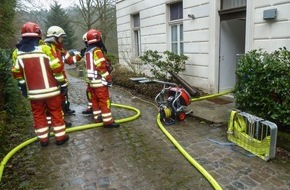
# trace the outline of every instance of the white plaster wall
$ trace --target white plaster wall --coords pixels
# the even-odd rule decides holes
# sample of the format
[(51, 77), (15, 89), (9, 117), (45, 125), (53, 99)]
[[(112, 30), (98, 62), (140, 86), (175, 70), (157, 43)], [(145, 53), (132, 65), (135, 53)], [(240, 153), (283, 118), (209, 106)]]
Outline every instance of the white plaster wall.
[[(119, 60), (121, 64), (125, 64), (132, 61), (132, 60), (136, 60), (133, 54), (133, 47), (132, 45), (134, 36), (133, 35), (131, 23), (131, 15), (138, 13), (140, 14), (141, 45), (141, 49), (143, 52), (150, 49), (155, 50), (162, 52), (166, 49), (166, 29), (165, 25), (166, 23), (165, 14), (164, 1), (145, 0), (124, 0), (116, 3), (117, 15), (118, 41), (119, 51)], [(149, 71), (144, 70), (146, 74), (146, 71), (149, 75)]]
[[(252, 43), (248, 46), (248, 50), (261, 48), (266, 51), (271, 52), (277, 50), (278, 48), (285, 47), (289, 50), (290, 48), (290, 0), (257, 0), (248, 2), (250, 8), (252, 8), (247, 12), (251, 11), (252, 15), (252, 20), (249, 24), (249, 28), (250, 26), (253, 33), (247, 37), (252, 37), (252, 42), (250, 38), (247, 40)], [(270, 9), (277, 9), (277, 15), (276, 19), (272, 20), (263, 20), (263, 11)]]
[[(216, 80), (218, 55), (216, 55), (217, 49), (215, 40), (216, 34), (214, 20), (212, 21), (209, 19), (216, 19), (216, 15), (210, 16), (210, 11), (217, 8), (216, 5), (216, 1), (202, 0), (183, 0), (183, 6), (184, 10), (183, 14), (184, 36), (184, 54), (189, 57), (184, 71), (179, 74), (183, 78), (191, 85), (199, 88), (207, 92), (212, 92), (217, 90), (217, 84)], [(167, 13), (167, 4), (177, 1), (172, 0), (143, 0), (123, 0), (116, 4), (117, 12), (117, 16), (118, 38), (120, 63), (124, 64), (129, 60), (133, 58), (130, 53), (132, 50), (132, 40), (131, 21), (130, 15), (139, 12), (140, 16), (141, 42), (142, 43), (141, 48), (143, 52), (150, 49), (162, 52), (170, 48), (170, 40)], [(186, 15), (194, 13), (195, 19), (191, 19)], [(213, 11), (215, 15), (217, 11)]]
[[(210, 39), (210, 7), (212, 2), (208, 0), (201, 0), (193, 1), (187, 0), (183, 1), (184, 15), (183, 13), (184, 23), (184, 54), (189, 57), (189, 60), (187, 61), (185, 69), (180, 75), (183, 78), (191, 85), (199, 88), (207, 92), (212, 91), (213, 82), (214, 74), (211, 68), (211, 62), (213, 61), (210, 57), (210, 48), (211, 44)], [(187, 14), (193, 14), (195, 18), (194, 19), (188, 18)]]
[[(219, 36), (219, 32), (220, 24), (218, 12), (220, 0), (213, 1), (207, 0), (183, 0), (183, 6), (184, 10), (183, 14), (184, 18), (183, 22), (184, 26), (184, 54), (189, 57), (184, 71), (180, 75), (190, 84), (207, 92), (217, 92), (218, 88)], [(143, 52), (150, 49), (162, 52), (169, 49), (170, 45), (170, 37), (168, 33), (169, 27), (167, 23), (168, 19), (167, 16), (166, 4), (177, 2), (174, 0), (121, 0), (116, 3), (117, 13), (118, 41), (120, 63), (124, 64), (132, 58), (132, 44), (131, 15), (139, 12), (140, 16), (141, 41), (142, 45), (141, 48)], [(253, 1), (247, 1), (246, 47), (246, 51), (261, 48), (267, 51), (274, 51), (281, 47), (285, 47), (290, 50), (290, 0), (255, 0)], [(263, 11), (272, 8), (277, 8), (277, 18), (272, 21), (267, 21), (263, 20)], [(194, 14), (195, 19), (188, 18), (187, 14)]]

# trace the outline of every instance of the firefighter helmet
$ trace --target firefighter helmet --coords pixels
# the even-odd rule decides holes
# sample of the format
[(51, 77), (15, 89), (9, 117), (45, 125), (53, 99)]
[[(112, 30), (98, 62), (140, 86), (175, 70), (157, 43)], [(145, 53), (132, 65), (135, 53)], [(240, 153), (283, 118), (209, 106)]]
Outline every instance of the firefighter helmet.
[(84, 43), (87, 42), (87, 31), (83, 36), (82, 38)]
[(42, 34), (41, 29), (39, 25), (33, 22), (26, 22), (22, 27), (21, 36), (24, 37), (37, 37), (41, 38)]
[(52, 26), (48, 28), (47, 32), (46, 37), (62, 37), (66, 36), (66, 33), (65, 32), (61, 27), (57, 26)]
[(88, 44), (90, 44), (98, 42), (102, 39), (101, 38), (102, 35), (100, 31), (95, 29), (92, 29), (88, 31), (87, 34), (87, 38)]

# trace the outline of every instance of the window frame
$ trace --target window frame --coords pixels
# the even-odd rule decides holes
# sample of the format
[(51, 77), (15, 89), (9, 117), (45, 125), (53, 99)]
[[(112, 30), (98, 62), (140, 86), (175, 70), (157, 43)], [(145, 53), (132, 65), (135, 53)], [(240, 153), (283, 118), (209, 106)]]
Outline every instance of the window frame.
[[(184, 47), (183, 30), (183, 23), (175, 23), (170, 25), (170, 44), (171, 52), (176, 53), (174, 54), (182, 55), (184, 52)], [(176, 41), (173, 41), (173, 35), (172, 31), (173, 27), (176, 27)], [(174, 51), (173, 46), (173, 44), (176, 44), (177, 46), (177, 51)], [(181, 36), (181, 32), (182, 34), (182, 39)], [(182, 32), (181, 30), (182, 27)]]
[[(134, 56), (138, 56), (138, 57), (142, 55), (141, 46), (141, 38), (140, 21), (140, 14), (138, 13), (136, 13), (131, 15), (132, 20), (132, 24), (133, 38), (132, 37), (133, 41)], [(136, 19), (138, 19), (138, 23), (136, 26)]]
[(247, 3), (247, 0), (232, 0), (229, 2), (228, 2), (229, 0), (221, 0), (220, 4), (221, 10), (221, 11), (233, 9), (237, 9), (241, 8), (246, 7)]
[[(169, 15), (169, 19), (168, 23), (170, 30), (169, 28), (170, 40), (170, 48), (171, 52), (175, 53), (176, 54), (180, 55), (184, 54), (184, 39), (183, 34), (184, 36), (183, 23), (183, 13), (182, 13), (182, 17), (175, 20), (171, 20), (170, 21), (172, 12), (171, 6), (176, 4), (180, 3), (182, 7), (182, 11), (183, 11), (183, 2), (181, 1), (179, 2), (178, 2), (171, 4), (168, 5)], [(177, 38), (176, 42), (173, 42), (172, 40), (173, 36), (173, 32), (172, 31), (173, 27), (177, 27)], [(173, 48), (174, 48), (173, 43), (177, 44), (177, 48), (176, 52)], [(181, 30), (182, 27), (182, 32)], [(181, 37), (182, 35), (182, 39)]]

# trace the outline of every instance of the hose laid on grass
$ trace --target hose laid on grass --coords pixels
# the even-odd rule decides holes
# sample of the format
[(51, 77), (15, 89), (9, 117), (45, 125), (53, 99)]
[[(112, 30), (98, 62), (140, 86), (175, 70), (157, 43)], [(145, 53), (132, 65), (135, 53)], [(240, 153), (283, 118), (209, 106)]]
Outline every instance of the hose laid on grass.
[[(17, 152), (26, 146), (36, 141), (37, 141), (37, 137), (34, 137), (24, 142), (17, 146), (8, 153), (1, 162), (0, 165), (0, 183), (2, 178), (2, 177), (5, 166), (11, 157)], [(112, 103), (112, 106), (129, 109), (135, 111), (136, 113), (137, 114), (130, 117), (117, 120), (115, 121), (118, 123), (122, 123), (137, 119), (140, 115), (141, 114), (140, 110), (136, 109), (136, 108), (124, 105)], [(82, 130), (89, 129), (97, 127), (103, 126), (103, 123), (93, 123), (95, 124), (90, 124), (74, 127), (66, 129), (66, 132), (72, 132)], [(53, 136), (53, 133), (50, 133), (50, 136)]]

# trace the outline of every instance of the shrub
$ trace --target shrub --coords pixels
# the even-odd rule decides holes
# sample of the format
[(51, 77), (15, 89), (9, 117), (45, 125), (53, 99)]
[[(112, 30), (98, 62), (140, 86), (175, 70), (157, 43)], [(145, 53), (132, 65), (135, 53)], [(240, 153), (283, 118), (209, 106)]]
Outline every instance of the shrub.
[(13, 119), (14, 116), (18, 114), (26, 114), (26, 115), (30, 113), (30, 107), (27, 103), (29, 102), (24, 98), (23, 98), (19, 89), (18, 89), (16, 80), (12, 77), (11, 70), (12, 63), (11, 59), (12, 51), (10, 50), (0, 50), (0, 86), (2, 87), (0, 96), (2, 101), (0, 105), (0, 111), (3, 110), (7, 111), (8, 119)]
[(135, 83), (128, 78), (136, 77), (140, 77), (135, 73), (131, 71), (130, 71), (126, 68), (119, 65), (116, 65), (112, 73), (113, 83), (114, 84), (128, 88), (133, 89)]
[(111, 64), (114, 66), (117, 64), (118, 60), (116, 56), (112, 54), (108, 53), (107, 55), (106, 53), (107, 58), (109, 59)]
[(188, 58), (187, 56), (183, 55), (178, 55), (173, 53), (169, 51), (164, 51), (162, 56), (156, 51), (149, 50), (145, 52), (143, 56), (140, 56), (140, 59), (143, 61), (145, 65), (149, 65), (150, 66), (150, 70), (154, 76), (158, 79), (162, 79), (167, 78), (168, 73), (172, 73), (177, 74), (184, 68), (185, 62)]
[(150, 79), (151, 78), (147, 77), (144, 75), (137, 74), (132, 71), (131, 71), (124, 67), (122, 67), (118, 65), (113, 71), (112, 73), (113, 79), (113, 84), (115, 84), (119, 86), (127, 88), (133, 91), (139, 95), (143, 95), (151, 98), (155, 98), (155, 96), (159, 93), (162, 88), (162, 85), (158, 83), (152, 83), (142, 84), (131, 81), (130, 78), (139, 77), (145, 77)]
[(261, 50), (253, 50), (245, 54), (239, 61), (236, 72), (237, 82), (235, 89), (235, 94), (237, 106), (240, 109), (276, 123), (277, 125), (284, 126), (290, 126), (290, 98), (289, 94), (290, 84), (290, 52), (285, 48), (281, 48), (272, 53), (268, 53)]
[(0, 105), (0, 147), (4, 147), (0, 151), (0, 157), (9, 150), (27, 138), (28, 133), (30, 133), (32, 122), (31, 116), (30, 105), (27, 99), (23, 98), (21, 93), (17, 86), (16, 82), (13, 78), (11, 74), (11, 68), (12, 64), (11, 57), (12, 50), (0, 50), (0, 100), (1, 98)]

